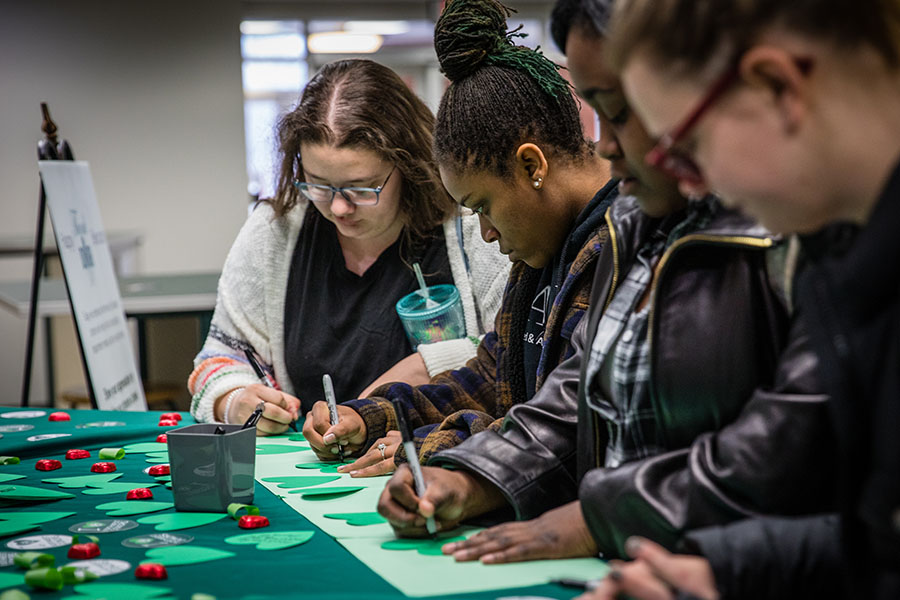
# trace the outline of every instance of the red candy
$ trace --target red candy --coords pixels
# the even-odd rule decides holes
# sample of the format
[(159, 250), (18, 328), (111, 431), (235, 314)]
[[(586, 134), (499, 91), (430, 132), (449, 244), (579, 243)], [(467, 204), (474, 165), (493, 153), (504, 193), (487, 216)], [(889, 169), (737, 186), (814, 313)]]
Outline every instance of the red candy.
[(90, 542), (88, 543), (73, 544), (69, 549), (67, 555), (68, 558), (77, 559), (89, 559), (94, 558), (100, 555), (100, 549), (97, 543)]
[(156, 465), (149, 468), (148, 473), (152, 476), (161, 476), (170, 474), (170, 466), (167, 464), (162, 464), (160, 465)]
[(126, 500), (133, 500), (152, 499), (153, 495), (151, 490), (147, 488), (134, 488), (136, 489), (129, 490), (126, 495)]
[(160, 416), (160, 420), (171, 420), (180, 421), (182, 420), (182, 416), (178, 413), (165, 413)]
[(66, 452), (65, 458), (68, 460), (72, 460), (88, 458), (90, 457), (89, 451), (81, 449), (71, 449)]
[(98, 473), (104, 473), (113, 472), (117, 470), (115, 463), (109, 462), (98, 462), (93, 464), (91, 468), (91, 472)]
[(51, 421), (70, 421), (71, 419), (70, 415), (65, 412), (54, 412), (49, 415), (48, 420)]
[(240, 528), (249, 529), (254, 529), (269, 526), (269, 521), (266, 516), (258, 515), (245, 515), (240, 517), (238, 524)]
[(157, 436), (156, 441), (158, 443), (167, 443), (167, 435), (165, 434), (161, 434)]
[(142, 563), (135, 570), (135, 574), (136, 578), (141, 579), (162, 580), (168, 578), (166, 568), (162, 564), (154, 563)]
[(41, 459), (36, 462), (35, 468), (40, 471), (50, 471), (62, 468), (62, 464), (59, 460), (51, 459)]
[(176, 426), (178, 425), (178, 421), (171, 419), (160, 419), (158, 426)]

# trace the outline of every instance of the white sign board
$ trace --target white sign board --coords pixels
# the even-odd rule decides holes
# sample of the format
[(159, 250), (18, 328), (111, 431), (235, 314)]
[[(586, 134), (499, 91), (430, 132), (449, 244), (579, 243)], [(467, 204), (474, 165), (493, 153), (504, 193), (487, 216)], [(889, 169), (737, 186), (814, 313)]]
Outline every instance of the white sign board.
[(110, 252), (107, 243), (88, 164), (82, 161), (39, 161), (39, 166), (76, 324), (92, 388), (99, 408), (105, 410), (147, 410), (146, 403), (127, 325)]

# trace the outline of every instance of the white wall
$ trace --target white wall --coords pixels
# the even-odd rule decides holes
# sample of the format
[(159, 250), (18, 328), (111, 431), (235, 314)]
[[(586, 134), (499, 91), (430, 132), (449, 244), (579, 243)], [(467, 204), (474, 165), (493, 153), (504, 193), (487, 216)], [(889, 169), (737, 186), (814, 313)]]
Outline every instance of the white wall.
[[(61, 134), (72, 143), (77, 158), (90, 161), (106, 230), (138, 230), (144, 235), (138, 265), (146, 273), (218, 270), (247, 211), (239, 37), (240, 9), (239, 0), (159, 0), (152, 2), (119, 2), (112, 0), (0, 0), (0, 236), (34, 231), (38, 185), (35, 147), (41, 136), (39, 101), (47, 101)], [(0, 328), (0, 404), (18, 403), (25, 335), (25, 322), (2, 312)], [(25, 279), (31, 276), (28, 260), (0, 260), (0, 279)], [(38, 403), (46, 392), (39, 384), (32, 395)]]

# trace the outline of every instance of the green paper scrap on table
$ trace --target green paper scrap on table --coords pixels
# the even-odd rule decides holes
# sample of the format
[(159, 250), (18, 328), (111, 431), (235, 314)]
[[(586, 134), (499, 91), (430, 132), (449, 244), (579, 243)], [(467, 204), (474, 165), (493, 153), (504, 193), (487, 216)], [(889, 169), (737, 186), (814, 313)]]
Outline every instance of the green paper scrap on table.
[(392, 533), (378, 537), (342, 538), (338, 542), (376, 573), (407, 596), (418, 597), (461, 594), (522, 587), (546, 584), (552, 579), (567, 578), (583, 580), (602, 578), (609, 569), (604, 562), (596, 558), (549, 560), (493, 565), (485, 565), (477, 561), (457, 562), (450, 556), (407, 552), (398, 557), (397, 552), (382, 549), (382, 545), (389, 541), (398, 541)]
[(419, 554), (433, 556), (439, 556), (443, 555), (442, 548), (444, 544), (465, 540), (465, 536), (439, 535), (434, 538), (424, 538), (414, 539), (406, 538), (389, 540), (382, 543), (381, 548), (385, 550), (416, 550)]
[(290, 441), (306, 441), (304, 436), (303, 434), (298, 432), (299, 433), (293, 433), (289, 435), (287, 439)]
[(313, 475), (311, 476), (297, 476), (269, 477), (261, 480), (265, 482), (279, 483), (278, 488), (283, 489), (293, 489), (311, 487), (334, 481), (341, 478), (337, 475)]
[(145, 459), (147, 463), (169, 463), (169, 454), (166, 450), (162, 452), (156, 452), (146, 453), (146, 457)]
[(73, 498), (73, 494), (31, 486), (4, 484), (0, 484), (0, 500), (33, 501), (46, 501)]
[(184, 545), (153, 548), (146, 552), (146, 559), (142, 563), (148, 562), (161, 564), (168, 567), (207, 562), (237, 556), (234, 552), (209, 547)]
[(20, 475), (8, 473), (0, 473), (0, 482), (6, 482), (21, 479), (26, 477), (24, 475)]
[(294, 445), (272, 444), (259, 444), (256, 449), (256, 454), (261, 455), (284, 454), (312, 450), (308, 447), (298, 446)]
[(147, 488), (156, 487), (159, 483), (131, 482), (116, 482), (112, 482), (97, 484), (90, 484), (88, 488), (81, 492), (86, 495), (104, 495), (122, 493), (126, 493), (131, 490), (137, 488)]
[(122, 476), (122, 473), (99, 473), (94, 474), (75, 476), (43, 479), (42, 482), (56, 484), (65, 489), (69, 489), (82, 488), (91, 485), (101, 485), (106, 484)]
[(126, 445), (122, 448), (129, 454), (143, 454), (152, 453), (167, 452), (167, 443), (151, 442), (143, 442)]
[(0, 537), (37, 529), (41, 524), (64, 518), (76, 514), (75, 512), (38, 512), (18, 511), (16, 512), (0, 512)]
[(250, 533), (232, 536), (224, 539), (225, 543), (236, 545), (248, 545), (255, 544), (257, 550), (274, 550), (285, 549), (305, 543), (313, 537), (314, 531), (273, 531), (269, 532)]
[(341, 497), (352, 494), (365, 488), (362, 486), (337, 486), (333, 487), (299, 489), (289, 491), (288, 494), (300, 494), (303, 499), (313, 501), (319, 501), (328, 500)]
[(25, 581), (24, 573), (6, 572), (0, 572), (0, 589), (3, 589), (15, 586), (24, 585)]
[(88, 584), (77, 585), (73, 589), (78, 595), (66, 597), (64, 600), (146, 600), (172, 594), (172, 588), (167, 588), (141, 584), (92, 582)]
[(314, 462), (312, 463), (304, 463), (296, 464), (294, 468), (307, 470), (316, 469), (323, 473), (337, 473), (337, 469), (344, 463), (334, 462)]
[(137, 520), (138, 523), (152, 525), (156, 525), (155, 531), (171, 531), (191, 528), (206, 525), (217, 521), (228, 516), (223, 513), (206, 513), (199, 512), (195, 513), (171, 513), (144, 517)]
[(171, 475), (163, 475), (159, 476), (154, 476), (157, 481), (163, 483), (171, 482)]
[(366, 526), (387, 523), (386, 519), (376, 512), (358, 512), (356, 513), (333, 513), (324, 515), (325, 518), (345, 521), (348, 525), (355, 526)]
[(170, 502), (140, 501), (126, 500), (101, 504), (96, 506), (97, 510), (108, 511), (106, 516), (128, 516), (164, 510), (174, 507), (174, 503)]

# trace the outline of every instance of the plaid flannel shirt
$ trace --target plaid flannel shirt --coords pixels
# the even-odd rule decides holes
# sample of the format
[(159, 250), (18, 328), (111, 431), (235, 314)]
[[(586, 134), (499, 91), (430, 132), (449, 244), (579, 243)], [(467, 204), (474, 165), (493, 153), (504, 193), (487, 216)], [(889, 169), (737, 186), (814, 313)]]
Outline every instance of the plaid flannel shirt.
[(616, 290), (598, 325), (597, 333), (591, 346), (585, 381), (592, 382), (586, 395), (587, 405), (602, 417), (608, 430), (608, 442), (605, 454), (605, 466), (612, 469), (630, 461), (658, 454), (664, 451), (657, 432), (657, 417), (650, 398), (650, 354), (649, 323), (653, 297), (640, 310), (636, 309), (652, 280), (654, 270), (665, 250), (680, 237), (707, 226), (717, 205), (711, 200), (690, 203), (683, 217), (669, 229), (664, 222), (651, 235), (638, 252), (624, 279)]

